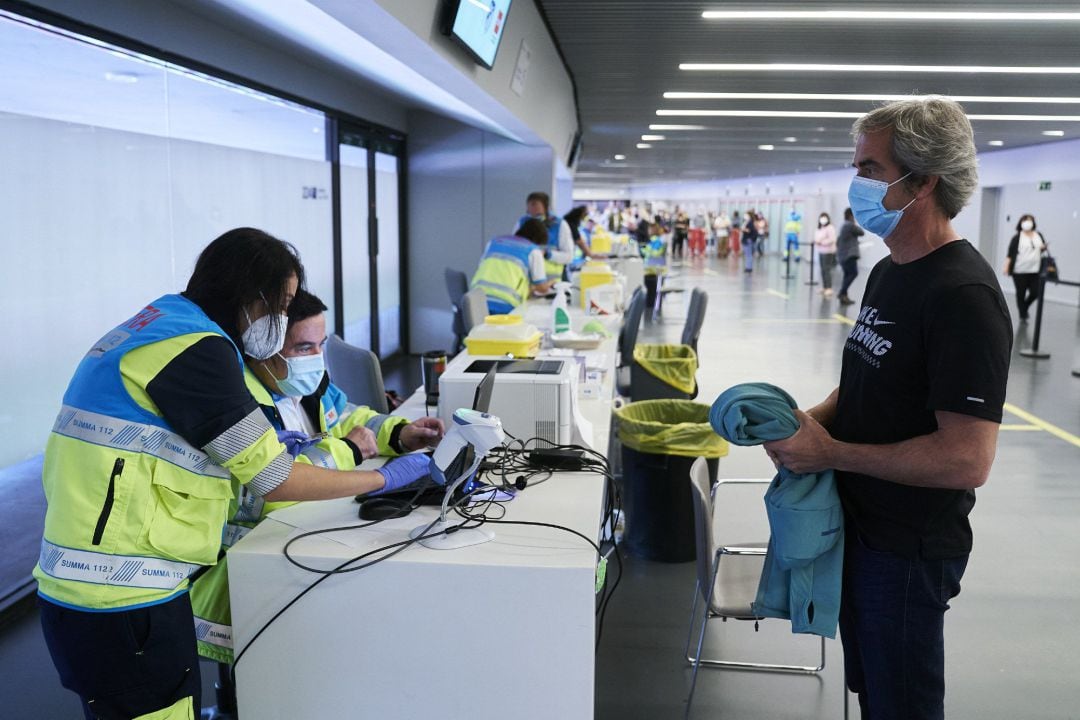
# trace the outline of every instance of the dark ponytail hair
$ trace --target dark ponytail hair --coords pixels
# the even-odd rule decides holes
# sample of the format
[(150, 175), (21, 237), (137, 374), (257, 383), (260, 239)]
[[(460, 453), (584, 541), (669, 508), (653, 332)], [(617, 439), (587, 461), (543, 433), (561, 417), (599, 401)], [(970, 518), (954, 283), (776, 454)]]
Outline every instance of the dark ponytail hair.
[(579, 227), (587, 212), (587, 208), (584, 204), (573, 208), (562, 217), (573, 228)]
[(304, 271), (297, 251), (292, 245), (255, 228), (236, 228), (223, 234), (210, 243), (200, 254), (183, 296), (196, 304), (239, 345), (241, 337), (237, 322), (243, 308), (264, 298), (271, 313), (283, 313), (287, 311), (286, 284), (290, 276), (295, 276), (300, 289), (304, 284)]

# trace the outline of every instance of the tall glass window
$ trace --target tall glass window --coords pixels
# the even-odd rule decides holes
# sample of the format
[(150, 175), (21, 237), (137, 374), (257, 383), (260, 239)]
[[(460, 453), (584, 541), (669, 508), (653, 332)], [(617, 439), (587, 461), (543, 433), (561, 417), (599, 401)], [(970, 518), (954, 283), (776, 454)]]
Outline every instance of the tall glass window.
[(5, 12), (0, 12), (0, 229), (8, 271), (0, 285), (0, 332), (30, 351), (17, 361), (20, 381), (11, 387), (0, 417), (0, 468), (42, 452), (66, 385), (85, 351), (108, 329), (160, 295), (183, 290), (199, 252), (220, 233), (238, 226), (258, 227), (297, 246), (304, 262), (310, 288), (329, 302), (333, 295), (333, 240), (330, 163), (326, 159), (325, 118), (322, 112)]
[(401, 351), (401, 284), (399, 202), (399, 160), (396, 156), (380, 152), (375, 152), (376, 201), (378, 224), (378, 251), (377, 262), (379, 330), (379, 353), (385, 357)]
[(341, 214), (343, 329), (343, 339), (349, 344), (368, 349), (373, 347), (371, 335), (371, 279), (369, 249), (369, 212), (368, 151), (366, 147), (341, 142), (339, 146)]

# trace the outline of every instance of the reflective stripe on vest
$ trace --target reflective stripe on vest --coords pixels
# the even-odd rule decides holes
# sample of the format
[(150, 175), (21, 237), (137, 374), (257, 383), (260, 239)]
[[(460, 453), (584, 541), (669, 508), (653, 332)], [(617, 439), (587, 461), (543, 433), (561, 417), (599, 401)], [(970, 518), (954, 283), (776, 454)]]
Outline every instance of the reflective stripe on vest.
[(217, 623), (194, 615), (195, 636), (197, 640), (203, 642), (220, 647), (229, 649), (233, 649), (232, 630), (232, 626)]
[(230, 522), (224, 528), (222, 539), (222, 548), (230, 548), (253, 529), (248, 527)]
[(195, 474), (226, 479), (230, 477), (228, 470), (212, 463), (208, 455), (190, 444), (177, 434), (159, 427), (133, 422), (63, 405), (53, 427), (54, 433), (97, 445), (120, 448), (132, 452), (141, 452), (154, 456)]
[(233, 517), (233, 521), (240, 522), (258, 522), (262, 516), (265, 503), (263, 498), (253, 494), (246, 485), (241, 487), (240, 492), (241, 496), (239, 500), (236, 512)]
[(499, 299), (507, 300), (511, 298), (514, 300), (509, 304), (516, 306), (524, 302), (524, 297), (513, 288), (502, 284), (487, 280), (478, 279), (473, 282), (474, 287), (488, 288), (500, 293), (505, 294), (509, 298), (499, 297)]
[(195, 564), (170, 561), (157, 558), (108, 554), (62, 547), (43, 539), (39, 559), (39, 568), (54, 578), (99, 584), (167, 590), (175, 588), (200, 566)]
[(313, 445), (300, 453), (310, 460), (312, 465), (334, 470), (338, 469), (337, 464), (331, 453), (324, 449)]
[(391, 419), (391, 416), (387, 414), (379, 414), (372, 417), (365, 423), (365, 427), (378, 437), (384, 424)]

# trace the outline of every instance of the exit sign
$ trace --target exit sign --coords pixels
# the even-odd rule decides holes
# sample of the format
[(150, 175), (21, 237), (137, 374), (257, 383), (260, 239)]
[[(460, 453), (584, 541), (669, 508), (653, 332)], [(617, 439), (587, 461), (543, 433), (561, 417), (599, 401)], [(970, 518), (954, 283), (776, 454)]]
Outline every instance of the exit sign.
[(1039, 183), (1038, 191), (1047, 191), (1051, 190), (1052, 185), (1051, 181), (1043, 181)]

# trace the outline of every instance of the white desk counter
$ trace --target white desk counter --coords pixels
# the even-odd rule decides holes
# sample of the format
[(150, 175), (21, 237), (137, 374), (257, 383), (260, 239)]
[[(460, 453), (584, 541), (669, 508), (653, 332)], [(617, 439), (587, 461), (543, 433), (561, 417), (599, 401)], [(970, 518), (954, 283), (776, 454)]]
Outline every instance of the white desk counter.
[[(584, 719), (593, 717), (596, 553), (580, 537), (552, 528), (493, 524), (494, 541), (456, 550), (434, 550), (415, 545), (372, 567), (328, 578), (289, 609), (258, 638), (236, 667), (240, 717), (248, 720), (325, 718), (452, 719)], [(242, 649), (273, 614), (320, 577), (291, 565), (281, 554), (285, 541), (300, 531), (270, 516), (228, 553), (235, 642)], [(507, 507), (506, 519), (562, 524), (594, 539), (598, 535), (605, 489), (602, 476), (564, 472), (519, 494)], [(372, 527), (299, 540), (291, 549), (301, 563), (329, 569), (366, 551), (408, 539), (408, 531), (437, 517), (437, 507), (423, 507), (405, 518), (384, 521)], [(346, 499), (303, 504), (304, 528), (358, 524), (357, 503)]]
[[(328, 578), (291, 607), (258, 638), (237, 665), (239, 716), (245, 720), (335, 718), (542, 720), (583, 720), (594, 717), (595, 550), (576, 535), (552, 528), (493, 524), (494, 541), (455, 550), (433, 550), (415, 544), (373, 567)], [(321, 576), (292, 566), (281, 553), (286, 541), (303, 530), (360, 524), (355, 501), (345, 499), (300, 504), (273, 514), (228, 552), (234, 639), (237, 649), (245, 648), (270, 617)], [(523, 491), (507, 506), (506, 520), (547, 522), (565, 526), (592, 538), (598, 538), (606, 490), (604, 477), (588, 473), (560, 473)], [(299, 541), (290, 548), (296, 560), (325, 570), (376, 548), (408, 539), (409, 531), (436, 518), (437, 508), (424, 506), (407, 517)], [(580, 400), (580, 412), (593, 426), (594, 447), (607, 450), (614, 372), (608, 370), (598, 398)], [(424, 414), (422, 394), (417, 393), (398, 412), (408, 418)], [(614, 337), (600, 347), (614, 367)], [(530, 303), (526, 318), (546, 309)], [(618, 317), (607, 321), (617, 333)]]

